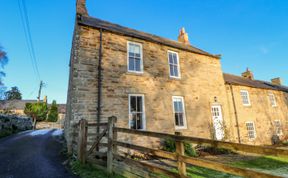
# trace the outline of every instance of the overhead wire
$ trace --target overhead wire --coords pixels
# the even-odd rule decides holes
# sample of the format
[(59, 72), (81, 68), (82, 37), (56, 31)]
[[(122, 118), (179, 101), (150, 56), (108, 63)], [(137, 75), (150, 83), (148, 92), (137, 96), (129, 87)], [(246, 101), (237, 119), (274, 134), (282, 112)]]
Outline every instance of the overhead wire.
[(27, 8), (26, 5), (25, 0), (18, 0), (18, 4), (21, 18), (22, 25), (24, 30), (26, 44), (28, 49), (29, 54), (31, 62), (32, 62), (32, 67), (34, 72), (37, 77), (38, 80), (41, 80), (40, 73), (38, 67), (38, 65), (37, 60), (33, 43), (32, 38), (30, 27), (29, 20), (27, 12)]

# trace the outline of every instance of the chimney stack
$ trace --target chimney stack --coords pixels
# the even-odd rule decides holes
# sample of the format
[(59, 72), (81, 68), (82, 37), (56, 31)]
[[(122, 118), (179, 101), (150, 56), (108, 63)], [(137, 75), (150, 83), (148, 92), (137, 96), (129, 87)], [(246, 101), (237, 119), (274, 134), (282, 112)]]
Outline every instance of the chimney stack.
[(271, 79), (272, 84), (277, 85), (282, 85), (282, 79), (279, 77)]
[(185, 31), (185, 29), (183, 26), (179, 31), (178, 42), (185, 43), (183, 44), (189, 45), (190, 44), (189, 40), (188, 35)]
[(88, 16), (88, 13), (86, 7), (86, 0), (77, 0), (76, 5), (76, 11), (77, 15), (81, 15)]
[(250, 69), (248, 67), (245, 72), (242, 73), (242, 77), (252, 80), (254, 80), (254, 76), (252, 72), (253, 71), (248, 70)]
[(47, 97), (48, 96), (44, 96), (43, 101), (43, 103), (47, 103), (48, 102)]

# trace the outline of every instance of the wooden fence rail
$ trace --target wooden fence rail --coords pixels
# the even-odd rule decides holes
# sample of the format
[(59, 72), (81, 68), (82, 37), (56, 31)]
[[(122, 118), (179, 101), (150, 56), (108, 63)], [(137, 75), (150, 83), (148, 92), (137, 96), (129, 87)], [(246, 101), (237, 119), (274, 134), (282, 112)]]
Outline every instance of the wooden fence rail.
[[(262, 155), (268, 155), (288, 157), (288, 150), (284, 149), (268, 147), (248, 145), (221, 141), (217, 141), (208, 139), (184, 136), (180, 133), (172, 134), (160, 133), (148, 131), (136, 130), (114, 127), (117, 121), (117, 117), (110, 117), (108, 123), (107, 129), (108, 133), (107, 171), (112, 174), (113, 172), (113, 160), (115, 159), (124, 161), (126, 164), (142, 166), (154, 172), (164, 174), (170, 177), (187, 177), (186, 168), (186, 164), (202, 167), (239, 176), (250, 177), (261, 177), (265, 178), (267, 177), (278, 178), (278, 176), (256, 171), (250, 169), (240, 168), (221, 163), (206, 160), (198, 158), (190, 157), (184, 155), (184, 142), (189, 142), (204, 145), (209, 145), (215, 147), (228, 149), (250, 153), (254, 153)], [(175, 140), (176, 144), (176, 152), (174, 153), (156, 149), (153, 149), (129, 143), (121, 142), (117, 140), (118, 133), (132, 134), (142, 136), (154, 137), (162, 139), (167, 139), (167, 138)], [(178, 169), (178, 173), (144, 162), (134, 160), (120, 155), (118, 151), (117, 147), (121, 147), (136, 150), (136, 151), (143, 152), (155, 157), (169, 159), (175, 162)], [(78, 150), (85, 151), (85, 134), (87, 138), (87, 129), (80, 124), (85, 124), (85, 121), (80, 121), (79, 139), (80, 143), (84, 148), (78, 145)], [(85, 161), (86, 151), (84, 154), (77, 152), (82, 156), (78, 156), (79, 161), (84, 158)]]

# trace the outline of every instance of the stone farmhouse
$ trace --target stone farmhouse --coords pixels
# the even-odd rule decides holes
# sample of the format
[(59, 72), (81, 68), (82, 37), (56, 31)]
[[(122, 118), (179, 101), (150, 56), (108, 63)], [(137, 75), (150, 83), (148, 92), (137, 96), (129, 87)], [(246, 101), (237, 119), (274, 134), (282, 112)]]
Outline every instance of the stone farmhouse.
[[(273, 134), (284, 135), (288, 131), (283, 128), (287, 125), (287, 104), (288, 88), (270, 83), (256, 80), (246, 75), (249, 71), (245, 72), (242, 77), (222, 73), (220, 55), (214, 55), (190, 45), (187, 34), (183, 28), (179, 31), (178, 42), (121, 26), (89, 16), (86, 9), (85, 0), (77, 0), (77, 14), (71, 51), (69, 84), (67, 102), (67, 109), (65, 121), (65, 136), (69, 144), (73, 144), (74, 125), (84, 118), (90, 122), (107, 122), (107, 118), (113, 115), (117, 117), (117, 126), (126, 128), (168, 133), (179, 131), (184, 135), (251, 144), (271, 144), (271, 138)], [(159, 142), (150, 140), (137, 140), (137, 137), (123, 136), (126, 141), (140, 142), (152, 146), (159, 146)], [(88, 130), (88, 147), (91, 140), (95, 139), (96, 130)]]
[(37, 103), (37, 100), (0, 100), (0, 113), (8, 113), (18, 115), (25, 115), (24, 111), (26, 103)]
[[(26, 114), (24, 112), (26, 104), (27, 103), (36, 103), (39, 101), (37, 100), (0, 100), (0, 114), (11, 115), (26, 116)], [(57, 104), (58, 110), (58, 119), (57, 123), (53, 124), (55, 127), (59, 128), (63, 128), (64, 126), (64, 121), (66, 113), (66, 104)], [(39, 128), (41, 128), (41, 124), (42, 126), (43, 124), (45, 128), (50, 128), (50, 124), (42, 122), (42, 124), (40, 122), (40, 124), (38, 123)], [(40, 101), (42, 102), (46, 102), (47, 104), (47, 98), (46, 95), (43, 100)], [(48, 104), (48, 107), (51, 107), (51, 104)], [(51, 128), (53, 128), (52, 126)]]
[(229, 117), (231, 120), (231, 125), (236, 126), (230, 128), (233, 134), (232, 137), (238, 139), (237, 142), (251, 144), (260, 144), (271, 145), (271, 138), (275, 135), (283, 139), (287, 136), (288, 114), (288, 87), (283, 86), (280, 78), (273, 79), (269, 82), (254, 80), (253, 73), (247, 69), (247, 71), (243, 73), (241, 77), (228, 74), (224, 74), (225, 85), (227, 93)]

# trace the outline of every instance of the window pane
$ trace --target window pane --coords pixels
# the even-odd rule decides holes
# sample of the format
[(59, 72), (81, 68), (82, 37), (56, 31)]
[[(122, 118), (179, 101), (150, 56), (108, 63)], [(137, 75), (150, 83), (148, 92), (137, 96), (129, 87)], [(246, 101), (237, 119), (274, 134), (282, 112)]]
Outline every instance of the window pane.
[(177, 113), (179, 112), (179, 105), (177, 101), (174, 101), (174, 112)]
[(179, 126), (179, 117), (178, 113), (173, 114), (175, 115), (175, 122), (176, 126)]
[(139, 96), (137, 98), (137, 112), (141, 112), (143, 111), (142, 107), (143, 109), (142, 104), (142, 98), (143, 97)]
[(135, 71), (141, 71), (141, 63), (140, 59), (135, 59)]
[(136, 97), (135, 96), (131, 96), (130, 99), (130, 112), (134, 112), (137, 111), (136, 108)]
[(170, 76), (175, 76), (173, 68), (173, 65), (169, 65), (170, 72)]
[(129, 44), (129, 54), (132, 53), (134, 53), (134, 48), (133, 44)]
[(169, 52), (168, 54), (169, 56), (169, 64), (173, 64), (172, 53)]
[(178, 102), (179, 112), (183, 112), (183, 105), (182, 100)]
[(140, 54), (140, 46), (135, 44), (134, 47), (134, 53), (139, 54)]
[(132, 114), (132, 120), (130, 122), (130, 128), (132, 129), (136, 129), (136, 116), (137, 118), (136, 114)]
[(129, 53), (129, 58), (133, 58), (134, 57), (134, 53), (130, 52)]
[(177, 56), (174, 52), (173, 57), (173, 62), (176, 66), (178, 64), (177, 60)]
[(134, 59), (131, 57), (129, 57), (129, 70), (134, 70), (135, 66), (134, 65)]
[(183, 117), (183, 113), (179, 113), (178, 115), (179, 119), (179, 126), (184, 126)]
[(178, 67), (177, 66), (173, 66), (174, 72), (174, 76), (178, 77)]
[(138, 129), (142, 129), (142, 113), (137, 113), (136, 127)]

